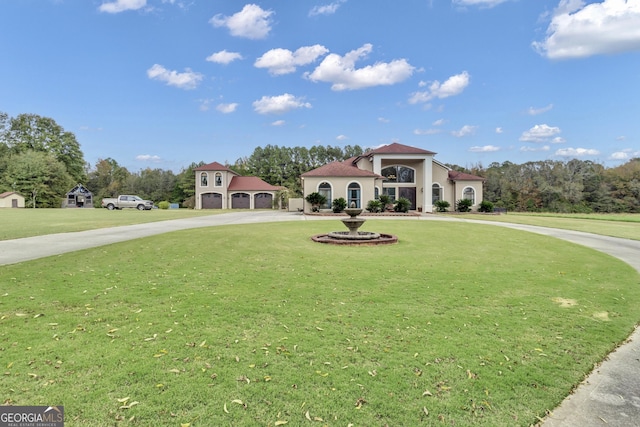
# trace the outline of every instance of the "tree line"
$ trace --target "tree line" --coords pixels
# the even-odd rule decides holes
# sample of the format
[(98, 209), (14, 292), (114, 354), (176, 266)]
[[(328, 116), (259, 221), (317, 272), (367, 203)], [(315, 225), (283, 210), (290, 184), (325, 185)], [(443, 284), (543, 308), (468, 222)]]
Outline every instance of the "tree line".
[(447, 165), (456, 170), (476, 175), (485, 178), (484, 189), (484, 200), (490, 201), (497, 207), (501, 207), (512, 211), (539, 212), (586, 213), (640, 213), (640, 158), (634, 158), (621, 165), (609, 168), (593, 161), (573, 159), (565, 162), (551, 160), (527, 162), (523, 164), (515, 164), (508, 161), (501, 163), (494, 162), (485, 168), (481, 164), (466, 168), (454, 165)]
[[(195, 168), (204, 165), (204, 161), (194, 162), (177, 173), (168, 170), (147, 168), (136, 172), (130, 171), (112, 158), (99, 159), (95, 165), (88, 164), (74, 134), (65, 130), (52, 119), (32, 114), (21, 114), (13, 118), (0, 111), (0, 192), (15, 191), (26, 197), (27, 206), (48, 207), (60, 207), (66, 193), (79, 183), (92, 191), (96, 206), (100, 199), (125, 194), (135, 194), (155, 202), (166, 201), (188, 207), (194, 207), (195, 183)], [(446, 165), (453, 169), (485, 178), (484, 199), (510, 211), (551, 212), (640, 212), (640, 158), (634, 158), (619, 166), (608, 168), (596, 162), (574, 159), (566, 162), (548, 160), (516, 164), (512, 162), (492, 163), (487, 168), (479, 164), (469, 167)], [(288, 147), (268, 145), (254, 149), (253, 153), (226, 166), (241, 175), (258, 176), (270, 184), (287, 187), (290, 198), (302, 196), (300, 175), (325, 164), (364, 154), (365, 150), (357, 145), (336, 146)]]

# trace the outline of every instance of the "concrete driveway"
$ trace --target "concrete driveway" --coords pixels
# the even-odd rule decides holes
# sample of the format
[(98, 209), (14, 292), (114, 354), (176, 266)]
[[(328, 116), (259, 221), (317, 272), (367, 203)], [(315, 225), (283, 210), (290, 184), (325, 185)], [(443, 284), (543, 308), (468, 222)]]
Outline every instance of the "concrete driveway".
[[(607, 426), (624, 427), (640, 427), (640, 329), (636, 329), (627, 342), (610, 355), (548, 418), (541, 423), (541, 427), (597, 427)], [(325, 220), (336, 221), (335, 217), (307, 216), (301, 214), (275, 211), (242, 211), (215, 215), (69, 233), (56, 234), (5, 241), (0, 241), (0, 265), (12, 264), (89, 248), (180, 230), (223, 225), (286, 221)], [(424, 215), (420, 217), (403, 218), (407, 220), (434, 220), (459, 221), (505, 227), (532, 232), (566, 240), (598, 250), (623, 260), (640, 272), (640, 242), (573, 231), (515, 224), (459, 219), (434, 215)], [(398, 220), (397, 216), (388, 219)]]

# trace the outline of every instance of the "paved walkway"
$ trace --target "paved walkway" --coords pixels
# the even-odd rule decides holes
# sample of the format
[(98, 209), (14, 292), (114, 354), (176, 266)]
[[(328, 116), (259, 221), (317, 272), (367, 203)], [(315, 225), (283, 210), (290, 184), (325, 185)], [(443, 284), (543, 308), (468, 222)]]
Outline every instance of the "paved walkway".
[[(632, 334), (627, 342), (612, 353), (607, 358), (540, 426), (545, 427), (600, 427), (604, 426), (625, 427), (640, 427), (640, 327)], [(133, 239), (179, 230), (222, 225), (285, 221), (318, 220), (335, 220), (335, 217), (305, 216), (300, 214), (274, 211), (243, 211), (216, 215), (94, 230), (49, 235), (4, 241), (0, 241), (0, 265), (12, 264)], [(406, 220), (451, 220), (507, 227), (541, 234), (566, 240), (593, 248), (623, 260), (640, 272), (640, 242), (573, 231), (514, 224), (449, 218), (435, 215), (424, 215), (420, 217), (402, 218)], [(397, 216), (388, 218), (398, 220)]]

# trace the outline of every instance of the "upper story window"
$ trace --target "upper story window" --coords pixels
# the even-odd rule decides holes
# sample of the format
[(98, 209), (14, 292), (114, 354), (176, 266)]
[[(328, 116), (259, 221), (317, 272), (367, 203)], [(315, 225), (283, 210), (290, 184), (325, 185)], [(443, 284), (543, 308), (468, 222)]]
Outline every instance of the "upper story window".
[(214, 180), (215, 182), (214, 186), (218, 187), (222, 186), (222, 173), (216, 171)]
[(385, 182), (408, 183), (415, 183), (415, 170), (409, 167), (397, 165), (382, 168), (381, 174), (385, 177)]
[(208, 185), (208, 175), (206, 172), (202, 172), (200, 176), (200, 185), (203, 187), (207, 187)]

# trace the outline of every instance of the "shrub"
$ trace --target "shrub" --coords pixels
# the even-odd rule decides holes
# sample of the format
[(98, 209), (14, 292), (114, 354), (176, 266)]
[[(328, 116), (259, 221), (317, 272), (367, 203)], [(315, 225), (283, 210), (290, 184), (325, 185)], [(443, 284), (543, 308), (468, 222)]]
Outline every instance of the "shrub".
[(344, 198), (340, 197), (341, 198), (334, 199), (332, 203), (332, 209), (334, 213), (338, 213), (343, 212), (347, 205), (347, 201)]
[(325, 196), (317, 192), (313, 192), (306, 196), (305, 200), (312, 205), (312, 211), (314, 212), (318, 212), (319, 210), (319, 206), (324, 204), (327, 200)]
[(397, 212), (401, 212), (405, 213), (408, 212), (411, 206), (411, 202), (409, 199), (401, 197), (401, 198), (397, 199), (394, 204), (394, 211)]
[(158, 203), (158, 208), (161, 209), (169, 209), (170, 205), (170, 202), (168, 201), (162, 201)]
[(481, 212), (489, 213), (493, 212), (494, 208), (494, 204), (492, 202), (488, 201), (482, 201), (479, 206), (478, 210)]
[(460, 212), (469, 212), (471, 211), (472, 201), (469, 199), (462, 199), (457, 201), (457, 211)]
[(382, 211), (383, 207), (382, 203), (378, 200), (371, 200), (367, 202), (366, 210), (372, 213), (378, 213)]
[(381, 204), (381, 210), (384, 211), (387, 207), (387, 206), (392, 204), (392, 202), (391, 197), (385, 194), (381, 195), (380, 195), (378, 200)]
[(436, 205), (437, 212), (447, 212), (447, 209), (450, 207), (450, 203), (447, 201), (443, 200), (439, 200), (434, 203), (435, 207)]

